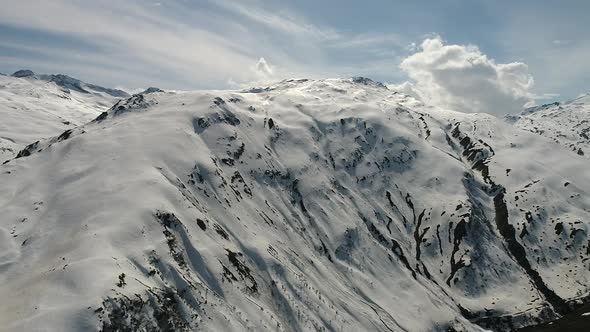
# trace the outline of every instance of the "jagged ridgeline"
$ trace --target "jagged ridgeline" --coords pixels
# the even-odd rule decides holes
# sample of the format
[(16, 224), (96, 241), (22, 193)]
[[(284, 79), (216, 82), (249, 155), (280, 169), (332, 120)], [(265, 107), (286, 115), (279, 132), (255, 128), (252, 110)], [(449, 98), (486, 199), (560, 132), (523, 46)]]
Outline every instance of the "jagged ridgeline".
[(0, 299), (11, 299), (1, 311), (0, 325), (12, 330), (31, 330), (48, 326), (54, 330), (151, 331), (233, 330), (276, 331), (476, 331), (486, 329), (506, 331), (554, 320), (587, 304), (590, 283), (588, 238), (590, 174), (584, 171), (588, 160), (571, 149), (483, 114), (464, 114), (428, 107), (411, 98), (365, 78), (345, 80), (289, 80), (267, 87), (241, 91), (171, 93), (154, 89), (119, 102), (88, 124), (71, 129), (56, 137), (31, 144), (0, 168), (0, 205), (4, 214), (0, 221), (1, 271)]

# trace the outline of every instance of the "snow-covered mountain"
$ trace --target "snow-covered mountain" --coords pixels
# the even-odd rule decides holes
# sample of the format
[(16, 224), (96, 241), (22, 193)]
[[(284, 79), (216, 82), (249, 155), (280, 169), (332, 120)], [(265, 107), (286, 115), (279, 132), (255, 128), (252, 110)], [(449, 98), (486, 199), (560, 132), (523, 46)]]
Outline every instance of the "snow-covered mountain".
[(242, 91), (162, 92), (135, 95), (116, 104), (89, 123), (27, 146), (0, 168), (0, 298), (5, 299), (0, 310), (0, 329), (7, 331), (145, 330), (278, 331), (452, 331), (507, 330), (555, 319), (590, 301), (590, 250), (588, 236), (590, 221), (590, 174), (585, 171), (588, 160), (549, 138), (521, 130), (490, 115), (457, 113), (435, 109), (365, 78), (345, 80), (288, 80), (270, 86)]
[(586, 94), (568, 102), (562, 103), (557, 102), (525, 109), (522, 113), (515, 116), (507, 116), (506, 119), (520, 128), (549, 138), (558, 143), (566, 147), (575, 153), (582, 156), (590, 157), (590, 95)]
[(107, 109), (120, 99), (131, 97), (125, 91), (105, 88), (92, 84), (88, 84), (65, 75), (39, 75), (29, 70), (20, 70), (10, 76), (0, 75), (0, 130), (0, 163), (12, 157), (27, 144), (40, 139), (47, 138), (57, 135), (67, 129), (73, 128), (88, 122)]

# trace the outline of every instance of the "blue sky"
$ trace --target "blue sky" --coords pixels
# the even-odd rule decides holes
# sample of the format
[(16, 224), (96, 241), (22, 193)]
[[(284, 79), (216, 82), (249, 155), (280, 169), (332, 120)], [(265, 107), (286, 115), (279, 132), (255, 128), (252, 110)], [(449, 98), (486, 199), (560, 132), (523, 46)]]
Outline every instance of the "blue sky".
[[(519, 62), (526, 64), (535, 84), (525, 88), (533, 99), (568, 99), (590, 90), (590, 24), (587, 17), (590, 12), (590, 2), (585, 0), (539, 1), (527, 0), (519, 1), (435, 0), (431, 1), (359, 0), (302, 0), (296, 1), (232, 0), (98, 0), (0, 0), (0, 72), (9, 73), (24, 67), (43, 73), (65, 73), (94, 83), (131, 89), (153, 86), (172, 89), (228, 88), (265, 80), (292, 77), (344, 77), (360, 75), (389, 83), (399, 83), (424, 76), (416, 74), (416, 67), (401, 69), (400, 64), (413, 53), (420, 52), (423, 40), (437, 36), (446, 45), (477, 46), (480, 53), (500, 64)], [(267, 66), (256, 65), (264, 57)]]

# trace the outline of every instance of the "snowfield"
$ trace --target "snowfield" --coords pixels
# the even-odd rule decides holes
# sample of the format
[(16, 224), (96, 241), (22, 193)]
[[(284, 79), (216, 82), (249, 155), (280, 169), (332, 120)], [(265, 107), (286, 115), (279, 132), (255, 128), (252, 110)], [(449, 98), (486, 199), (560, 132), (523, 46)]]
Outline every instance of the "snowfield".
[[(509, 330), (557, 319), (590, 301), (589, 245), (590, 181), (587, 156), (579, 155), (561, 141), (526, 131), (487, 114), (466, 114), (433, 108), (366, 78), (319, 80), (288, 80), (270, 86), (241, 91), (163, 92), (139, 94), (118, 102), (103, 114), (87, 104), (76, 113), (74, 103), (58, 116), (73, 122), (52, 137), (26, 146), (0, 168), (0, 299), (0, 331), (170, 330), (183, 331), (458, 331)], [(52, 109), (33, 105), (34, 97), (24, 97), (26, 109), (54, 116)], [(566, 126), (567, 116), (560, 112), (551, 119)], [(3, 132), (23, 120), (13, 116), (14, 123), (2, 122)], [(32, 135), (13, 138), (18, 147)], [(92, 122), (74, 127), (92, 116)]]

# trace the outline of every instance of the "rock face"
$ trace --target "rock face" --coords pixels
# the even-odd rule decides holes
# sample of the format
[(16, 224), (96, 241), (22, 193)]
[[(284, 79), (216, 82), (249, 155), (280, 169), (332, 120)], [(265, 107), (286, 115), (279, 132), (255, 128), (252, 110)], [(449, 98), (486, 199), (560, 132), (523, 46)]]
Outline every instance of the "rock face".
[(456, 113), (434, 109), (367, 79), (346, 80), (289, 80), (267, 87), (235, 92), (154, 93), (137, 95), (120, 102), (88, 124), (38, 142), (0, 168), (0, 206), (4, 214), (0, 222), (0, 299), (11, 299), (0, 311), (0, 325), (10, 330), (32, 330), (40, 326), (61, 330), (177, 330), (335, 331), (344, 330), (411, 331), (476, 331), (486, 329), (504, 331), (557, 319), (587, 302), (590, 288), (589, 258), (590, 174), (586, 171), (587, 159), (542, 136), (524, 131), (488, 115)]

